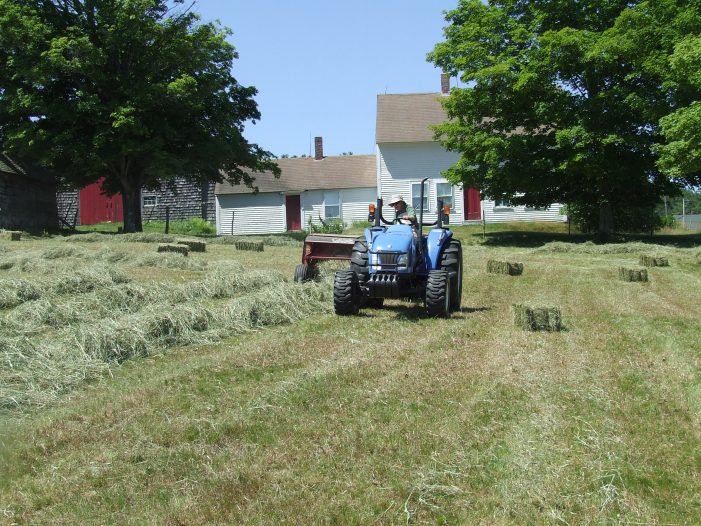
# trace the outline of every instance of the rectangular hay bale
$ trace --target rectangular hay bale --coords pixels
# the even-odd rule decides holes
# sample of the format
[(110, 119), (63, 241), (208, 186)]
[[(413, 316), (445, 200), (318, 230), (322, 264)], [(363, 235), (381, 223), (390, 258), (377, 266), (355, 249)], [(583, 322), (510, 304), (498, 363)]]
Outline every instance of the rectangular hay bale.
[(648, 274), (646, 269), (628, 269), (623, 267), (619, 267), (619, 279), (623, 281), (630, 282), (648, 282)]
[(554, 307), (532, 307), (521, 304), (515, 304), (512, 306), (514, 314), (514, 321), (515, 325), (525, 330), (534, 331), (541, 331), (558, 332), (562, 330), (562, 320), (560, 308)]
[(159, 244), (157, 250), (158, 253), (165, 252), (169, 252), (176, 253), (180, 254), (184, 256), (188, 256), (189, 250), (187, 246), (178, 244)]
[(521, 275), (523, 271), (523, 263), (501, 261), (493, 260), (489, 259), (487, 263), (487, 273), (495, 273), (509, 275), (514, 276)]
[(202, 241), (186, 240), (177, 240), (176, 244), (188, 246), (189, 251), (194, 252), (206, 252), (206, 243)]
[(664, 267), (669, 266), (668, 258), (664, 257), (644, 255), (641, 255), (639, 261), (639, 265), (646, 267)]
[(236, 249), (239, 250), (262, 252), (264, 251), (264, 242), (241, 241), (237, 241), (235, 244)]

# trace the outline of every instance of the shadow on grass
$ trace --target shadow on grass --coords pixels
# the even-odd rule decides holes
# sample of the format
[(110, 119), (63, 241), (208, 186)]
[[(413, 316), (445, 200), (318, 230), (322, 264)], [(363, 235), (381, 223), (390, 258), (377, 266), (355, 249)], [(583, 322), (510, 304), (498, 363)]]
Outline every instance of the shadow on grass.
[[(537, 248), (551, 242), (581, 243), (592, 242), (598, 245), (627, 243), (633, 241), (637, 242), (670, 246), (678, 248), (691, 248), (701, 244), (701, 234), (680, 234), (676, 235), (660, 234), (649, 235), (641, 234), (618, 234), (605, 239), (599, 237), (595, 235), (540, 232), (509, 231), (487, 233), (484, 237), (483, 244), (488, 246), (503, 247)], [(471, 234), (472, 240), (482, 240), (482, 234)]]
[[(386, 305), (381, 308), (383, 310), (394, 313), (397, 320), (406, 322), (415, 323), (423, 319), (429, 319), (426, 313), (425, 309), (421, 303), (408, 303), (400, 305)], [(464, 319), (464, 315), (491, 310), (491, 307), (464, 307), (453, 313), (451, 317), (459, 316), (459, 319)], [(361, 310), (359, 315), (363, 316), (374, 317), (371, 313), (374, 309)]]

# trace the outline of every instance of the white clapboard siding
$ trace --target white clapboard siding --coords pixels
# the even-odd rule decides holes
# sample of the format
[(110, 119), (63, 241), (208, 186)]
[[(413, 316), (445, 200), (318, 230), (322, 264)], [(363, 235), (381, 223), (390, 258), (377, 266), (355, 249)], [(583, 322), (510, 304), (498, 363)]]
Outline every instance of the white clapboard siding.
[[(325, 192), (332, 192), (337, 191), (339, 195), (341, 218), (346, 226), (348, 226), (357, 221), (366, 221), (368, 214), (368, 204), (376, 202), (377, 191), (374, 187), (372, 188), (364, 188), (329, 190)], [(309, 224), (310, 218), (314, 224), (319, 224), (319, 218), (326, 219), (324, 200), (324, 191), (319, 190), (303, 192), (301, 198), (303, 225), (306, 228)]]
[[(411, 183), (419, 183), (425, 177), (429, 177), (428, 210), (424, 211), (424, 222), (430, 222), (436, 219), (437, 200), (436, 189), (436, 183), (447, 182), (441, 173), (454, 165), (459, 159), (459, 154), (447, 151), (441, 147), (439, 143), (431, 142), (424, 143), (388, 143), (378, 144), (377, 153), (378, 157), (379, 189), (384, 202), (387, 203), (392, 195), (397, 194), (403, 195), (407, 203), (411, 204), (412, 190)], [(453, 186), (454, 206), (451, 217), (461, 220), (464, 216), (463, 190), (459, 187)], [(394, 210), (386, 204), (383, 208), (383, 216), (388, 220), (392, 220), (394, 216)], [(417, 217), (420, 212), (417, 208)]]
[(258, 194), (228, 194), (216, 196), (217, 212), (217, 234), (224, 235), (264, 234), (285, 232), (286, 226), (285, 196), (278, 193), (262, 193)]
[(499, 223), (521, 221), (566, 221), (568, 216), (561, 214), (562, 204), (555, 203), (542, 210), (537, 210), (520, 205), (516, 205), (509, 207), (496, 208), (493, 200), (483, 200), (482, 205), (485, 223)]

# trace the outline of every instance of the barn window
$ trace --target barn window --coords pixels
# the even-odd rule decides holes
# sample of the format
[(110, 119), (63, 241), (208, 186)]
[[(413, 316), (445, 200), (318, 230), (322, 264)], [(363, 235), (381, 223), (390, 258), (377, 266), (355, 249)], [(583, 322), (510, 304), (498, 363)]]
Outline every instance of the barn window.
[(421, 183), (412, 183), (411, 187), (412, 191), (412, 201), (411, 206), (416, 210), (422, 209), (427, 212), (428, 208), (429, 185), (427, 181), (424, 185), (424, 192), (423, 203), (420, 203), (421, 197)]
[(324, 201), (324, 214), (325, 218), (340, 218), (340, 196), (338, 191), (325, 191), (323, 195)]
[(443, 200), (443, 206), (449, 206), (452, 211), (454, 209), (453, 186), (449, 183), (436, 183), (437, 200)]
[(143, 196), (143, 206), (146, 207), (154, 207), (158, 205), (158, 197), (155, 195), (147, 195)]

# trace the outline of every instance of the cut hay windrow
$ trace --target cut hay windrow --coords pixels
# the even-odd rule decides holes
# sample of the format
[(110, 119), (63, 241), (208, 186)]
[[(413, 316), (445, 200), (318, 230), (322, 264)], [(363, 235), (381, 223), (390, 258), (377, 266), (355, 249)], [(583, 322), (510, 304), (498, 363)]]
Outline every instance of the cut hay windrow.
[(115, 284), (128, 282), (129, 278), (123, 271), (110, 267), (101, 267), (97, 266), (71, 273), (61, 273), (45, 279), (32, 281), (21, 279), (0, 280), (0, 309), (14, 308), (25, 302), (55, 295), (72, 294), (82, 294)]
[(506, 275), (517, 276), (522, 275), (524, 266), (523, 267), (523, 263), (492, 260), (491, 259), (487, 261), (487, 272), (490, 273), (504, 274)]
[(0, 335), (0, 409), (21, 410), (32, 407), (42, 407), (53, 402), (62, 394), (68, 392), (87, 381), (103, 376), (109, 369), (109, 363), (88, 357), (77, 348), (53, 342), (32, 343), (28, 338), (8, 338)]
[(669, 261), (667, 257), (645, 255), (641, 255), (639, 259), (639, 265), (646, 267), (665, 267), (669, 266)]
[(203, 271), (207, 269), (208, 263), (206, 259), (196, 259), (186, 258), (179, 254), (165, 252), (154, 254), (145, 254), (136, 259), (135, 265), (139, 267), (147, 267), (173, 269), (195, 271)]
[(85, 234), (74, 234), (65, 238), (65, 242), (84, 242), (88, 243), (99, 242), (115, 242), (152, 243), (175, 243), (176, 237), (171, 235), (155, 233), (137, 233), (115, 234), (109, 234), (92, 232)]
[(597, 255), (618, 254), (636, 254), (648, 252), (664, 252), (670, 248), (662, 245), (637, 242), (596, 244), (589, 241), (583, 243), (549, 242), (534, 251), (538, 253), (562, 253), (585, 254)]
[(82, 258), (86, 257), (90, 254), (82, 249), (71, 246), (57, 246), (44, 250), (41, 254), (41, 258), (48, 260), (60, 259), (64, 258), (75, 257)]
[(25, 302), (37, 299), (42, 296), (42, 290), (36, 283), (22, 279), (17, 279), (13, 280), (0, 280), (0, 309), (12, 308)]

